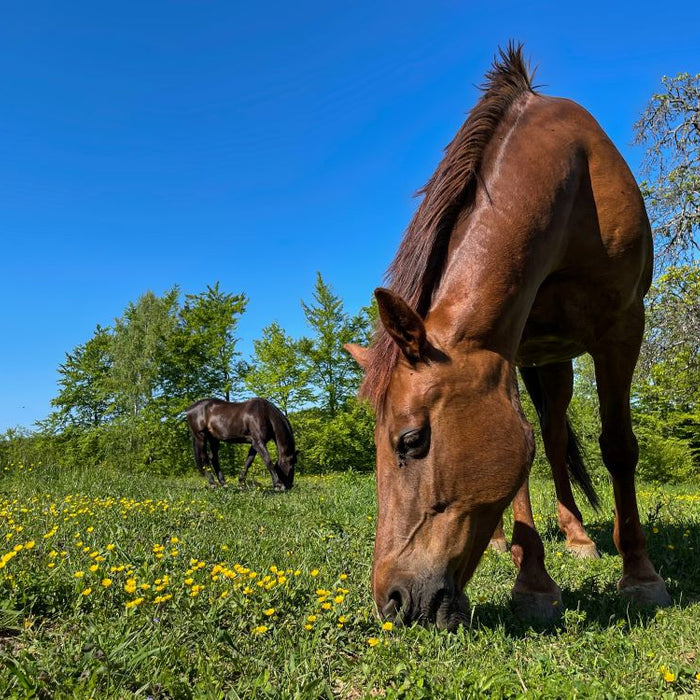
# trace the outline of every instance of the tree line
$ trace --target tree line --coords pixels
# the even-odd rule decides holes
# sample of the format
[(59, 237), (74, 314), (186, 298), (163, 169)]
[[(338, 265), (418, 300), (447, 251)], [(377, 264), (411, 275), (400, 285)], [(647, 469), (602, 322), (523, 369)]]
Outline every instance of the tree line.
[[(277, 323), (271, 323), (254, 342), (251, 356), (244, 359), (239, 351), (238, 323), (249, 302), (245, 294), (224, 291), (217, 283), (196, 294), (183, 295), (176, 286), (159, 296), (149, 291), (128, 306), (110, 328), (97, 326), (91, 338), (70, 351), (58, 369), (58, 392), (52, 401), (52, 413), (32, 431), (9, 429), (0, 441), (0, 466), (51, 461), (57, 464), (151, 469), (163, 473), (180, 473), (192, 467), (191, 450), (182, 412), (191, 403), (206, 396), (237, 400), (256, 395), (272, 401), (291, 419), (300, 452), (300, 471), (309, 473), (340, 469), (372, 469), (374, 461), (373, 418), (369, 408), (355, 399), (361, 372), (341, 347), (347, 342), (370, 343), (377, 311), (372, 302), (352, 315), (318, 272), (312, 300), (301, 303), (309, 334), (294, 339)], [(654, 95), (635, 128), (638, 143), (648, 145), (642, 187), (656, 239), (657, 269), (654, 285), (647, 296), (647, 331), (632, 391), (632, 406), (640, 448), (640, 476), (649, 480), (700, 479), (700, 268), (698, 264), (700, 217), (700, 75), (683, 74), (662, 80), (662, 91)], [(576, 390), (571, 409), (595, 473), (604, 474), (596, 443), (600, 428), (591, 358), (576, 360)], [(523, 390), (525, 409), (533, 424), (537, 420)], [(541, 448), (534, 469), (547, 471)], [(241, 461), (242, 455), (230, 449), (228, 459)]]

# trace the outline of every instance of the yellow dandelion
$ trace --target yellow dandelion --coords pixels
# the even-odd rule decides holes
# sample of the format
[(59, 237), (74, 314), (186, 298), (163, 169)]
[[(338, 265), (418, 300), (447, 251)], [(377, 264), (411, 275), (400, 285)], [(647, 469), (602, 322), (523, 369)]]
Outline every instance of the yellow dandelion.
[(93, 588), (89, 587), (87, 588), (86, 588), (81, 592), (83, 596), (87, 596), (91, 594)]
[(99, 565), (95, 564), (89, 567), (89, 571), (93, 573), (97, 571), (99, 569)]
[(112, 585), (112, 579), (108, 578), (103, 578), (101, 582), (101, 585), (105, 588), (107, 588)]
[(265, 625), (260, 625), (253, 628), (252, 631), (255, 634), (264, 634), (269, 628)]
[(374, 647), (378, 645), (379, 643), (379, 639), (375, 637), (371, 637), (367, 639), (367, 642), (370, 647)]
[(308, 630), (312, 630), (314, 625), (307, 623), (304, 625), (304, 629)]
[(275, 608), (271, 607), (272, 608), (269, 608), (264, 611), (264, 615), (269, 617), (273, 615), (275, 612)]
[(319, 570), (317, 569), (313, 569), (310, 573), (311, 576), (314, 577), (318, 576), (319, 572)]
[(191, 578), (187, 578), (184, 580), (184, 584), (189, 586), (193, 584), (194, 583), (194, 579), (190, 577)]
[(229, 593), (229, 591), (228, 590), (224, 590), (220, 595), (220, 599), (221, 597), (222, 599), (228, 597)]
[(326, 602), (322, 604), (321, 607), (324, 610), (328, 610), (332, 607), (331, 604), (332, 603)]
[(334, 603), (337, 604), (339, 604), (343, 602), (344, 600), (344, 596), (342, 595), (337, 595), (334, 599)]
[(382, 629), (386, 631), (391, 631), (393, 628), (393, 623), (389, 621), (382, 623)]
[(83, 577), (85, 575), (83, 571), (76, 571), (73, 576), (75, 577), (73, 578), (79, 579)]
[(345, 581), (348, 577), (347, 574), (343, 573), (341, 573), (339, 577), (339, 578), (341, 581)]
[(106, 545), (106, 549), (107, 551), (111, 551), (115, 549), (115, 545), (111, 543), (110, 543)]
[(144, 599), (143, 597), (138, 597), (130, 601), (125, 604), (125, 608), (130, 609), (135, 607), (143, 603)]
[(35, 544), (36, 543), (32, 540), (31, 540), (27, 542), (26, 542), (24, 546), (25, 549), (30, 549), (34, 548)]
[(676, 680), (676, 676), (669, 668), (665, 666), (661, 666), (660, 671), (664, 679), (668, 683), (672, 683)]
[(179, 543), (180, 541), (178, 537), (173, 536), (173, 537), (170, 538), (170, 544), (174, 545)]
[(253, 589), (248, 586), (246, 586), (242, 591), (244, 595), (249, 595), (253, 593)]

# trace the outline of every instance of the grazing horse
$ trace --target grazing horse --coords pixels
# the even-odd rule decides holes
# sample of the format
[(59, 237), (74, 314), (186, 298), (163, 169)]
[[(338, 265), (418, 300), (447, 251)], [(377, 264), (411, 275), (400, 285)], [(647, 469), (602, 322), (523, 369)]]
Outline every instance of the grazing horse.
[[(297, 454), (291, 425), (283, 413), (269, 401), (261, 398), (255, 398), (239, 403), (234, 403), (216, 399), (203, 399), (186, 408), (186, 419), (193, 437), (195, 461), (200, 472), (208, 477), (210, 485), (215, 486), (212, 469), (221, 486), (225, 486), (225, 480), (219, 464), (218, 453), (220, 442), (235, 443), (247, 443), (251, 445), (245, 464), (238, 479), (242, 484), (245, 480), (247, 472), (256, 455), (260, 454), (270, 473), (275, 490), (284, 490), (292, 488)], [(278, 461), (274, 465), (265, 445), (273, 439), (277, 447)], [(207, 447), (211, 450), (211, 471), (204, 468), (210, 465)]]
[(375, 289), (380, 321), (372, 347), (345, 346), (365, 371), (361, 392), (375, 407), (378, 513), (372, 576), (373, 597), (381, 615), (409, 622), (416, 620), (452, 629), (467, 619), (468, 601), (463, 592), (509, 502), (514, 512), (511, 554), (518, 571), (512, 594), (517, 609), (531, 616), (552, 617), (561, 607), (561, 591), (545, 569), (543, 545), (533, 520), (527, 481), (534, 453), (533, 432), (521, 411), (515, 367), (523, 368), (527, 389), (538, 392), (544, 445), (560, 490), (560, 521), (573, 542), (588, 543), (565, 475), (570, 445), (566, 414), (573, 387), (572, 358), (589, 352), (594, 360), (602, 427), (599, 443), (605, 465), (611, 474), (615, 501), (614, 541), (623, 561), (618, 592), (642, 604), (668, 604), (671, 598), (648, 556), (636, 500), (634, 478), (638, 449), (631, 422), (629, 392), (644, 327), (643, 297), (651, 281), (653, 253), (649, 222), (638, 186), (619, 152), (587, 111), (571, 101), (537, 94), (519, 45), (502, 49), (487, 76), (481, 97), (448, 147), (404, 236), (387, 276), (390, 288)]

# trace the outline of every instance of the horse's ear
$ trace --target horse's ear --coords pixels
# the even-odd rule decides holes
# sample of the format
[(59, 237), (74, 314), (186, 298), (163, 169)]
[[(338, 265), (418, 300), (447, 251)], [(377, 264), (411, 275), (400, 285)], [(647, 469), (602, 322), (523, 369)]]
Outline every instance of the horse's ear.
[(428, 359), (430, 347), (427, 338), (424, 323), (420, 316), (399, 296), (386, 288), (377, 288), (374, 293), (377, 301), (381, 321), (385, 329), (397, 344), (404, 355), (412, 364)]
[(342, 346), (352, 357), (364, 371), (367, 367), (369, 361), (370, 349), (353, 343), (347, 343)]

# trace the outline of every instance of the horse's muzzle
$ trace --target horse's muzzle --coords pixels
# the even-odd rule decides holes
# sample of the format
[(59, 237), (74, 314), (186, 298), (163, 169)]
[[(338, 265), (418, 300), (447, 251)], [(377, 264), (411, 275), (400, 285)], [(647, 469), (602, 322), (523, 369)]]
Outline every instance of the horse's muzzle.
[(441, 577), (397, 584), (391, 587), (386, 594), (383, 601), (376, 600), (381, 617), (396, 623), (406, 625), (416, 622), (425, 625), (435, 625), (439, 628), (453, 631), (469, 620), (469, 603), (466, 595), (449, 581)]

